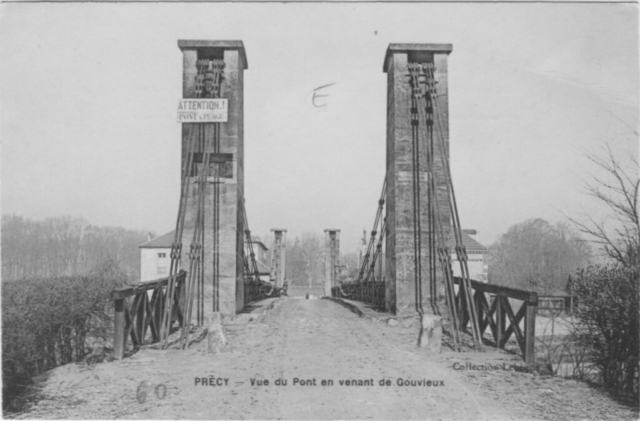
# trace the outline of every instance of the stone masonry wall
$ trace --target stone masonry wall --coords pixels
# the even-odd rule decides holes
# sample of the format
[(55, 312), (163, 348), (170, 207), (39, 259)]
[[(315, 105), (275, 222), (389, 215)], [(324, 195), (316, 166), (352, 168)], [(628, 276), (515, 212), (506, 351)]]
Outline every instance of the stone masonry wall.
[[(435, 76), (437, 83), (439, 107), (446, 153), (448, 160), (448, 118), (447, 59), (448, 52), (442, 45), (422, 44), (392, 44), (389, 48), (384, 66), (388, 76), (387, 151), (387, 181), (386, 204), (387, 229), (386, 238), (386, 309), (397, 314), (414, 312), (416, 302), (414, 254), (414, 210), (411, 109), (411, 87), (408, 76), (408, 63), (413, 62), (433, 62), (436, 66)], [(428, 228), (428, 208), (426, 160), (424, 137), (421, 137), (420, 171), (421, 240), (422, 244), (421, 251), (422, 270), (420, 276), (422, 288), (422, 307), (428, 314), (433, 312), (430, 306)], [(436, 148), (435, 161), (436, 183), (440, 213), (446, 236), (450, 235), (450, 213), (443, 170), (440, 160), (440, 154)], [(441, 268), (436, 256), (436, 277), (438, 299), (442, 299), (444, 292)], [(424, 120), (420, 120), (420, 123), (424, 129)]]
[[(233, 154), (233, 168), (230, 178), (221, 178), (219, 216), (219, 297), (220, 311), (227, 315), (234, 315), (243, 308), (244, 302), (243, 262), (242, 257), (244, 241), (244, 221), (240, 211), (244, 198), (243, 90), (243, 71), (246, 67), (243, 48), (241, 42), (209, 41), (181, 41), (179, 44), (183, 52), (183, 94), (185, 98), (195, 97), (196, 59), (205, 51), (210, 55), (212, 50), (219, 56), (223, 57), (225, 62), (224, 77), (221, 87), (221, 98), (228, 98), (228, 122), (218, 123), (220, 128), (220, 153)], [(205, 205), (204, 276), (206, 285), (213, 285), (214, 184), (208, 181)], [(183, 245), (182, 266), (188, 270), (188, 254), (195, 226), (197, 183), (192, 183), (190, 187), (182, 241)], [(196, 124), (183, 124), (183, 163), (187, 156), (188, 150), (189, 127)], [(205, 129), (205, 136), (213, 136), (213, 123), (200, 123)]]

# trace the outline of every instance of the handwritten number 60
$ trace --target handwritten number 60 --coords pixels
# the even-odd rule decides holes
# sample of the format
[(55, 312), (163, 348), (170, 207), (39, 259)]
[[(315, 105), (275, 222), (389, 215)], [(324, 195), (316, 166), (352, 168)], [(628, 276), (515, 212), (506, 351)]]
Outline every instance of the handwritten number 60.
[[(147, 382), (141, 382), (137, 389), (136, 397), (139, 403), (142, 404), (146, 401), (147, 395), (146, 386), (147, 388)], [(162, 400), (166, 397), (167, 387), (163, 384), (157, 384), (154, 389), (154, 393), (158, 399)]]
[(147, 394), (145, 388), (146, 390), (146, 384), (147, 383), (143, 382), (138, 386), (136, 396), (139, 403), (142, 404), (146, 401)]
[[(155, 387), (154, 392), (155, 394), (158, 399), (164, 399), (164, 398), (166, 395), (166, 386), (163, 384), (159, 384)], [(160, 395), (160, 390), (162, 390), (162, 392)]]

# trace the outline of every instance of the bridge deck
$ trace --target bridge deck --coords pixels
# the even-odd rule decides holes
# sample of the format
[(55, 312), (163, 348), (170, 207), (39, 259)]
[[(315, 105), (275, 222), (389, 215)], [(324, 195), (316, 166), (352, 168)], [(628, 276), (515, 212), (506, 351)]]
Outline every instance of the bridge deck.
[[(70, 365), (54, 369), (43, 390), (49, 397), (22, 418), (235, 419), (537, 419), (547, 417), (554, 407), (561, 408), (566, 418), (592, 418), (604, 413), (617, 419), (633, 418), (609, 399), (590, 395), (589, 388), (578, 383), (564, 384), (562, 379), (546, 378), (513, 371), (461, 371), (453, 369), (453, 364), (523, 364), (519, 358), (499, 352), (461, 354), (447, 351), (433, 357), (415, 347), (415, 329), (376, 323), (368, 318), (361, 318), (330, 300), (282, 299), (264, 318), (241, 324), (229, 324), (225, 328), (229, 344), (216, 354), (206, 354), (206, 340), (196, 344), (187, 350), (144, 350), (126, 359), (97, 365), (91, 368)], [(398, 380), (435, 380), (440, 386), (400, 386)], [(340, 380), (372, 381), (373, 386), (340, 385)], [(295, 378), (314, 381), (316, 385), (293, 384)], [(269, 380), (269, 385), (252, 385), (250, 379)], [(219, 381), (223, 386), (202, 386), (202, 379), (215, 384)], [(274, 385), (278, 378), (287, 379), (287, 386)], [(333, 381), (333, 386), (322, 386), (322, 379)], [(379, 386), (380, 380), (389, 380), (389, 386)], [(140, 404), (138, 391), (147, 394)]]

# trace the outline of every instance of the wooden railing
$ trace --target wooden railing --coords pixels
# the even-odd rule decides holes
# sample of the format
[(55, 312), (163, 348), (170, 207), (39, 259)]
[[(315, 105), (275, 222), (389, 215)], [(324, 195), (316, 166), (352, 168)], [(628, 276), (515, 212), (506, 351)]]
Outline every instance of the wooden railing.
[(332, 297), (337, 298), (343, 298), (367, 303), (380, 309), (384, 309), (385, 305), (385, 285), (383, 281), (376, 281), (372, 282), (358, 282), (342, 283), (340, 287), (332, 287)]
[[(168, 283), (168, 277), (153, 281), (140, 283), (135, 285), (114, 289), (111, 294), (115, 309), (114, 322), (115, 326), (114, 343), (114, 355), (116, 359), (122, 359), (130, 336), (134, 349), (139, 348), (145, 341), (148, 332), (151, 336), (151, 340), (146, 343), (154, 343), (160, 341), (160, 329), (165, 308), (166, 292), (166, 287)], [(177, 320), (181, 327), (184, 321), (182, 309), (184, 305), (182, 296), (186, 272), (180, 271), (177, 278), (173, 309), (171, 318), (172, 324)], [(153, 291), (150, 299), (148, 291)]]
[[(495, 346), (503, 349), (510, 337), (514, 334), (526, 363), (535, 363), (535, 325), (536, 309), (538, 305), (538, 294), (534, 292), (505, 287), (471, 280), (472, 293), (479, 322), (481, 336), (489, 326)], [(455, 284), (459, 286), (456, 296), (456, 301), (462, 315), (461, 324), (464, 330), (469, 322), (469, 306), (462, 290), (463, 286), (460, 278), (454, 277)], [(523, 302), (518, 311), (515, 315), (508, 299), (515, 299)], [(493, 295), (494, 298), (490, 305), (487, 299), (487, 294)], [(520, 327), (520, 323), (524, 318), (524, 333)], [(505, 323), (508, 318), (509, 324)]]
[(245, 306), (253, 302), (272, 297), (278, 297), (282, 295), (286, 295), (286, 283), (281, 289), (263, 280), (255, 280), (251, 278), (245, 278), (244, 289), (244, 302)]

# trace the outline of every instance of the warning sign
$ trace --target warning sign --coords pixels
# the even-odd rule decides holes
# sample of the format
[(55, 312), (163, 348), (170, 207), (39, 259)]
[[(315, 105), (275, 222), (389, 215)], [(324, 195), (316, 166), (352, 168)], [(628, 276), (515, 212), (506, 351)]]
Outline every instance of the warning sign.
[(179, 101), (178, 108), (178, 123), (194, 123), (217, 122), (227, 122), (228, 118), (228, 98), (220, 98), (218, 99), (183, 99)]

